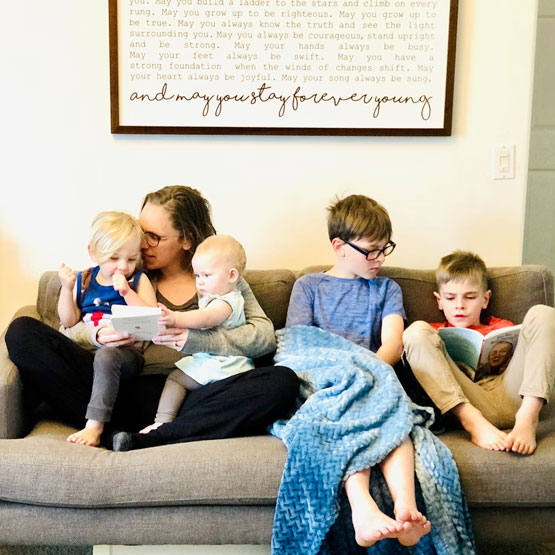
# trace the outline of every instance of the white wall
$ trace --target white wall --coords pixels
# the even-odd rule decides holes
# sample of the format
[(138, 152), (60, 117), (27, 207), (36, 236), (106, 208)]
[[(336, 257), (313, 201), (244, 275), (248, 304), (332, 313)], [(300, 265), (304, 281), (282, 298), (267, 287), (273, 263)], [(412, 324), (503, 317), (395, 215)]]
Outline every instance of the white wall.
[[(101, 209), (121, 209), (136, 213), (144, 193), (168, 184), (188, 184), (199, 188), (212, 203), (217, 229), (234, 235), (246, 245), (250, 268), (300, 267), (332, 260), (326, 237), (324, 209), (334, 195), (358, 192), (372, 196), (389, 208), (399, 247), (388, 263), (416, 267), (434, 267), (442, 254), (459, 247), (479, 251), (490, 265), (510, 265), (520, 263), (524, 211), (536, 17), (535, 0), (460, 0), (455, 90), (453, 137), (441, 138), (376, 138), (185, 136), (112, 136), (109, 129), (108, 2), (99, 0), (31, 0), (24, 2), (2, 1), (3, 32), (0, 37), (2, 82), (1, 91), (3, 156), (0, 168), (0, 325), (2, 329), (18, 306), (34, 302), (37, 279), (44, 270), (56, 268), (63, 261), (78, 268), (87, 265), (86, 242), (91, 218)], [(515, 180), (493, 181), (490, 174), (491, 145), (503, 142), (516, 144), (517, 164)]]

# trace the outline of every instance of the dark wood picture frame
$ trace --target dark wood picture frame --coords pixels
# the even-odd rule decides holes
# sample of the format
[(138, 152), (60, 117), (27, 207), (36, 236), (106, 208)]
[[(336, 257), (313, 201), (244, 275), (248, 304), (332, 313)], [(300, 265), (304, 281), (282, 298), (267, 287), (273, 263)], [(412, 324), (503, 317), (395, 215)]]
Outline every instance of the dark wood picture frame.
[[(116, 134), (194, 134), (275, 135), (340, 136), (450, 136), (452, 131), (453, 101), (458, 5), (458, 0), (437, 0), (441, 2), (449, 2), (449, 28), (447, 32), (447, 42), (443, 45), (446, 50), (446, 65), (444, 73), (444, 80), (440, 85), (440, 91), (444, 90), (443, 117), (441, 125), (432, 127), (409, 125), (405, 127), (344, 127), (339, 124), (308, 126), (256, 125), (256, 122), (248, 122), (244, 125), (170, 125), (160, 123), (130, 124), (122, 120), (120, 109), (125, 102), (130, 102), (130, 98), (122, 99), (121, 94), (122, 87), (120, 81), (120, 52), (118, 47), (120, 31), (118, 23), (118, 4), (125, 0), (108, 0), (109, 8), (110, 90), (111, 116), (111, 133)], [(388, 99), (394, 102), (395, 96)]]

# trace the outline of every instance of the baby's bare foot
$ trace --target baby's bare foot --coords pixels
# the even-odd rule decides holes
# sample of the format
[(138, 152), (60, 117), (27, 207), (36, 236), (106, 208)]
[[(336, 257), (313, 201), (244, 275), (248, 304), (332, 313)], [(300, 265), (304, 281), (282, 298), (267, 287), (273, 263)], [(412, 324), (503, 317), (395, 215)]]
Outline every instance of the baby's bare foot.
[(156, 422), (142, 429), (139, 433), (144, 434), (146, 434), (160, 427), (163, 423), (160, 423)]
[(539, 421), (539, 414), (544, 403), (543, 399), (535, 397), (524, 397), (521, 406), (516, 414), (514, 427), (507, 437), (512, 451), (520, 454), (527, 455), (533, 454), (537, 446), (536, 439), (536, 434)]
[(398, 536), (398, 540), (401, 545), (410, 546), (417, 544), (422, 537), (430, 532), (432, 526), (425, 516), (416, 509), (400, 508), (395, 507), (396, 520), (405, 526), (402, 531)]
[(98, 446), (100, 443), (100, 439), (104, 426), (103, 422), (93, 421), (92, 420), (87, 422), (85, 428), (67, 437), (67, 441), (72, 443), (89, 446)]

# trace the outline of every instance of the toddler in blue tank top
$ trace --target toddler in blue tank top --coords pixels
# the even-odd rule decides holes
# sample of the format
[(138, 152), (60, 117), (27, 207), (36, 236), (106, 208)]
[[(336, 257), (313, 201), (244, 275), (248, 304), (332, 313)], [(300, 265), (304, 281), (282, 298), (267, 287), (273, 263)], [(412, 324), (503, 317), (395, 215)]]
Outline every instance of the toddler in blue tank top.
[[(58, 275), (62, 285), (58, 305), (58, 313), (63, 327), (70, 328), (82, 320), (96, 330), (110, 325), (111, 307), (115, 304), (125, 304), (133, 306), (156, 306), (156, 296), (150, 280), (138, 267), (140, 263), (140, 250), (142, 239), (142, 231), (138, 223), (133, 217), (121, 212), (102, 212), (93, 221), (88, 249), (91, 257), (97, 266), (76, 274), (69, 266), (62, 264)], [(87, 408), (85, 428), (67, 437), (68, 442), (98, 447), (105, 423), (110, 421), (113, 407), (118, 393), (120, 380), (136, 376), (144, 366), (144, 358), (140, 350), (141, 344), (131, 346), (111, 347), (100, 347), (94, 354), (94, 374), (91, 397)]]

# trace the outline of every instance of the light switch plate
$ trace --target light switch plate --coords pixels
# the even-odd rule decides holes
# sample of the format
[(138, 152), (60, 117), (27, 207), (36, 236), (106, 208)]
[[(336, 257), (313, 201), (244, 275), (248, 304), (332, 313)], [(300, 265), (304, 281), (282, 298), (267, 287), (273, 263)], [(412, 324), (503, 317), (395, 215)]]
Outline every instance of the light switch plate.
[(492, 148), (492, 179), (513, 179), (515, 176), (515, 144), (504, 144), (502, 145), (494, 145)]

